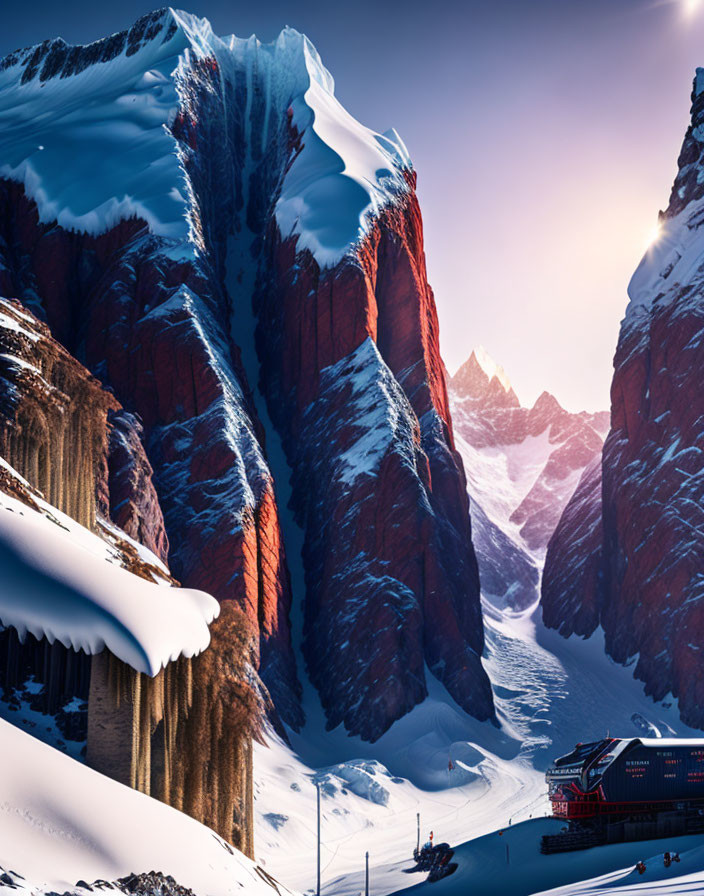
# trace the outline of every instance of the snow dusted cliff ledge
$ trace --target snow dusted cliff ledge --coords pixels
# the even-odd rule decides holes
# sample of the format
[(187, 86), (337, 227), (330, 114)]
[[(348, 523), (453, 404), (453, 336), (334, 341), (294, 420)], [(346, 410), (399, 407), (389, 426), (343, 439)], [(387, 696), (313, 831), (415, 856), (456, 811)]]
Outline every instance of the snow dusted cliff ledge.
[(15, 628), (22, 640), (29, 631), (38, 639), (61, 642), (65, 647), (96, 655), (105, 648), (136, 671), (153, 677), (167, 664), (181, 656), (191, 657), (203, 651), (210, 642), (209, 625), (218, 615), (219, 605), (211, 596), (195, 590), (175, 588), (150, 582), (104, 560), (97, 552), (104, 550), (104, 544), (98, 537), (76, 525), (71, 532), (57, 519), (51, 519), (22, 505), (6, 495), (0, 495), (0, 624)]

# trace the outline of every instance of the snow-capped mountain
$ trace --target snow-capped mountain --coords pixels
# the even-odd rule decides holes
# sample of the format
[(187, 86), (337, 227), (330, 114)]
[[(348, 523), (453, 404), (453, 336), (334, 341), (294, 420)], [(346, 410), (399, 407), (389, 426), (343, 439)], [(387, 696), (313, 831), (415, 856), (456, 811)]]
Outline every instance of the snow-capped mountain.
[[(115, 395), (122, 408), (111, 429), (114, 463), (109, 511), (137, 539), (149, 540), (182, 583), (238, 604), (260, 631), (260, 671), (282, 719), (295, 729), (302, 724), (299, 650), (331, 723), (373, 739), (426, 696), (428, 668), (468, 711), (484, 719), (493, 715), (491, 690), (480, 660), (484, 639), (464, 477), (454, 443), (433, 296), (426, 279), (421, 216), (414, 190), (415, 172), (396, 132), (374, 133), (351, 118), (335, 99), (333, 81), (308, 39), (288, 28), (271, 44), (214, 35), (207, 21), (169, 9), (145, 16), (128, 30), (87, 46), (71, 47), (58, 38), (9, 55), (0, 66), (0, 295), (19, 300)], [(145, 475), (155, 484), (141, 509), (120, 497), (119, 484), (131, 492)], [(163, 521), (163, 534), (150, 535), (139, 514)], [(133, 466), (118, 461), (141, 454)]]
[[(418, 817), (453, 844), (477, 836), (455, 880), (484, 893), (529, 884), (523, 860), (538, 874), (538, 834), (562, 823), (535, 819), (546, 809), (543, 769), (575, 742), (604, 732), (690, 734), (671, 702), (655, 705), (632, 675), (605, 655), (602, 637), (564, 639), (543, 625), (535, 601), (545, 546), (570, 492), (579, 491), (561, 520), (576, 517), (573, 576), (588, 579), (601, 545), (595, 545), (604, 415), (570, 414), (548, 393), (523, 409), (505, 372), (477, 349), (446, 388), (433, 293), (427, 282), (415, 171), (396, 132), (374, 133), (351, 118), (335, 99), (333, 81), (308, 39), (288, 28), (271, 44), (214, 35), (206, 21), (169, 9), (145, 16), (124, 32), (79, 48), (57, 39), (12, 54), (0, 63), (0, 564), (6, 582), (0, 597), (3, 692), (0, 702), (0, 885), (35, 893), (84, 892), (92, 886), (123, 893), (117, 878), (154, 867), (199, 894), (288, 892), (269, 875), (309, 892), (315, 868), (317, 799), (321, 800), (324, 891), (353, 896), (363, 891), (363, 853), (372, 850), (373, 891), (383, 896), (417, 881), (407, 873)], [(587, 873), (572, 862), (552, 862), (540, 883), (553, 886)], [(159, 881), (150, 886), (167, 896), (193, 896)], [(109, 763), (116, 740), (121, 748), (122, 778)], [(596, 870), (614, 870), (612, 853)]]
[(704, 466), (704, 408), (701, 385), (704, 345), (702, 322), (704, 315), (704, 184), (704, 69), (697, 70), (692, 97), (692, 115), (679, 158), (679, 167), (666, 212), (660, 212), (658, 237), (643, 259), (629, 285), (629, 299), (615, 357), (611, 396), (611, 429), (605, 443), (601, 466), (585, 477), (562, 518), (547, 552), (542, 598), (546, 623), (565, 633), (590, 634), (598, 625), (604, 628), (607, 652), (621, 663), (638, 656), (635, 672), (656, 700), (671, 695), (678, 700), (683, 720), (697, 727), (704, 725), (704, 676), (701, 671), (702, 595), (704, 552)]
[(471, 500), (474, 544), (478, 555), (483, 594), (515, 607), (524, 607), (535, 601), (544, 552), (562, 511), (573, 492), (585, 467), (600, 453), (608, 422), (608, 413), (569, 413), (549, 392), (543, 392), (531, 409), (522, 406), (504, 370), (492, 360), (484, 348), (475, 349), (450, 381), (451, 404), (459, 451), (463, 457)]

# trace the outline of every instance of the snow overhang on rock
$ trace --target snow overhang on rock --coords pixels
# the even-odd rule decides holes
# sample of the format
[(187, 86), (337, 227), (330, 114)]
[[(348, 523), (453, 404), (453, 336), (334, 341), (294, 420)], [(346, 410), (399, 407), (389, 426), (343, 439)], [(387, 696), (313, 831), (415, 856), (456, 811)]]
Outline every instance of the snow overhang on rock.
[(57, 221), (63, 228), (97, 234), (134, 215), (144, 220), (154, 234), (177, 241), (182, 250), (188, 245), (190, 201), (188, 185), (170, 129), (180, 110), (179, 81), (198, 59), (214, 58), (224, 80), (244, 81), (254, 93), (254, 72), (264, 71), (266, 121), (288, 119), (300, 136), (300, 149), (286, 171), (274, 213), (283, 238), (296, 237), (299, 250), (309, 249), (321, 268), (335, 266), (367, 232), (375, 216), (408, 189), (406, 174), (412, 167), (406, 147), (393, 128), (381, 135), (361, 125), (341, 106), (334, 94), (334, 82), (308, 38), (287, 27), (272, 44), (261, 44), (257, 39), (219, 38), (205, 19), (168, 8), (142, 17), (131, 29), (85, 46), (73, 47), (58, 39), (10, 54), (0, 61), (0, 176), (20, 182), (37, 205), (41, 222)]
[(277, 223), (283, 236), (297, 235), (299, 249), (309, 249), (321, 268), (334, 267), (357, 241), (364, 236), (374, 218), (409, 188), (403, 173), (412, 169), (409, 153), (394, 128), (380, 135), (359, 123), (342, 107), (334, 94), (334, 82), (311, 42), (291, 28), (283, 30), (275, 46), (284, 61), (288, 56), (299, 55), (304, 70), (302, 90), (291, 103), (293, 125), (302, 135), (302, 147), (286, 174), (275, 211)]
[[(152, 583), (102, 559), (55, 521), (28, 508), (0, 506), (0, 622), (5, 626), (14, 628), (22, 639), (29, 633), (52, 643), (58, 641), (68, 648), (96, 655), (106, 647), (117, 657), (137, 671), (153, 677), (166, 665), (181, 656), (190, 657), (203, 651), (210, 642), (209, 625), (219, 614), (218, 601), (204, 592)], [(83, 530), (87, 541), (94, 537), (88, 530)]]

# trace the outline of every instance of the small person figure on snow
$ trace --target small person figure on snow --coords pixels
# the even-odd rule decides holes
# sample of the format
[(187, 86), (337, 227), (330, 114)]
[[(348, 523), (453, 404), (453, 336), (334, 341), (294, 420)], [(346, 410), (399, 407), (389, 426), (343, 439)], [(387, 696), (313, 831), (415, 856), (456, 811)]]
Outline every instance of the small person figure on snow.
[(665, 868), (669, 868), (671, 866), (672, 860), (671, 856), (668, 850), (664, 854), (663, 858), (664, 866)]
[(433, 831), (431, 831), (429, 835), (429, 837), (428, 841), (424, 844), (423, 848), (424, 852), (426, 850), (432, 850), (433, 848)]
[(671, 857), (673, 862), (677, 862), (678, 863), (680, 862), (680, 858), (679, 853), (675, 852), (676, 853), (673, 853)]
[(644, 874), (646, 870), (646, 866), (644, 862), (641, 860), (635, 865), (636, 869), (640, 875)]

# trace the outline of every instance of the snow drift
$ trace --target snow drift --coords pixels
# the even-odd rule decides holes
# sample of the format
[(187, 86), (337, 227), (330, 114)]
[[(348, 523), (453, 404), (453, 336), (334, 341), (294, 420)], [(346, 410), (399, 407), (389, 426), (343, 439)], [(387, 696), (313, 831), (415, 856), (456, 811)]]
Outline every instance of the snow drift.
[(268, 896), (289, 892), (206, 827), (174, 809), (103, 776), (0, 720), (0, 793), (0, 867), (20, 873), (26, 880), (16, 882), (32, 893), (74, 890), (78, 881), (112, 880), (127, 874), (155, 869), (169, 875), (201, 896), (228, 896), (242, 892)]

